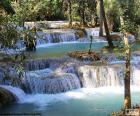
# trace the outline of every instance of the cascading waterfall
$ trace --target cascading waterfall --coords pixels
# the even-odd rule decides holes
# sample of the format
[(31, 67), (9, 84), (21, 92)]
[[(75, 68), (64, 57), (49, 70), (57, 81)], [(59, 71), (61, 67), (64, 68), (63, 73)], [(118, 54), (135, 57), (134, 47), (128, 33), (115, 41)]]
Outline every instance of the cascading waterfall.
[[(80, 67), (78, 71), (79, 75), (81, 81), (83, 86), (86, 87), (91, 87), (95, 88), (100, 87), (113, 86), (111, 87), (119, 86), (123, 86), (124, 84), (124, 72), (125, 74), (124, 66), (120, 65), (122, 66), (84, 66)], [(131, 80), (131, 85), (139, 86), (140, 84), (140, 78), (139, 80), (138, 76), (140, 73), (140, 69), (136, 68), (137, 67), (132, 67)]]
[(79, 38), (77, 38), (74, 30), (69, 30), (65, 31), (61, 30), (57, 31), (58, 30), (50, 30), (50, 32), (37, 32), (37, 37), (38, 37), (37, 41), (37, 45), (40, 45), (48, 43), (53, 43), (66, 42), (75, 41)]
[[(51, 93), (51, 94), (63, 92), (84, 87), (89, 88), (110, 87), (115, 87), (119, 86), (123, 87), (124, 83), (124, 78), (125, 68), (124, 64), (111, 64), (107, 66), (93, 66), (86, 63), (68, 58), (58, 59), (38, 60), (34, 60), (28, 61), (25, 63), (25, 67), (26, 71), (22, 80), (22, 83), (21, 81), (17, 81), (17, 82), (14, 86), (20, 87), (26, 91), (26, 92), (35, 93)], [(140, 86), (140, 80), (138, 75), (140, 74), (140, 67), (138, 67), (138, 65), (132, 63), (131, 68), (131, 85)], [(9, 69), (8, 73), (14, 80), (16, 76), (18, 80), (18, 76), (13, 69)], [(3, 77), (3, 74), (0, 70), (0, 79), (4, 78)], [(5, 85), (11, 85), (8, 80), (7, 84)]]
[(49, 35), (45, 38), (47, 39), (49, 43), (56, 43), (63, 42), (76, 41), (77, 39), (75, 33), (70, 33), (72, 32), (68, 33), (53, 33), (47, 34)]
[[(54, 43), (67, 42), (76, 41), (78, 39), (74, 30), (60, 30), (62, 29), (56, 30), (51, 30), (51, 28), (49, 32), (42, 32), (38, 31), (36, 35), (37, 39), (36, 40), (37, 47), (38, 46), (50, 43)], [(19, 40), (16, 44), (16, 46), (19, 50), (20, 49), (25, 47), (25, 44), (23, 40)]]
[(84, 66), (79, 68), (79, 72), (80, 80), (81, 80), (84, 87), (96, 87), (111, 86), (118, 86), (123, 85), (123, 69), (110, 67), (108, 66)]
[(25, 84), (31, 93), (52, 93), (50, 94), (54, 93), (54, 94), (56, 93), (65, 92), (70, 90), (77, 89), (81, 87), (80, 84), (80, 82), (77, 76), (74, 74), (59, 72), (53, 72), (49, 69), (43, 69), (45, 70), (31, 71), (26, 73), (25, 82)]

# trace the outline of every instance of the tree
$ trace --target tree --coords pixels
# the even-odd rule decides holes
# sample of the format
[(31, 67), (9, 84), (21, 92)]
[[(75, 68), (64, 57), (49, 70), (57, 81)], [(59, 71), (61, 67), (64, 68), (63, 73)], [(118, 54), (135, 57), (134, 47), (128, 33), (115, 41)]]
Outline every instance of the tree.
[(84, 0), (79, 0), (78, 8), (78, 12), (81, 19), (81, 23), (82, 25), (86, 25), (85, 17), (85, 13), (86, 3)]
[(8, 0), (1, 0), (0, 2), (0, 6), (3, 7), (4, 10), (9, 14), (15, 14), (15, 11)]
[(123, 0), (117, 0), (119, 5), (120, 5), (121, 19), (121, 29), (123, 33), (125, 33), (124, 41), (125, 45), (125, 50), (126, 62), (125, 66), (126, 70), (124, 80), (124, 108), (126, 109), (131, 108), (131, 98), (130, 81), (130, 75), (131, 71), (130, 66), (131, 66), (130, 62), (131, 54), (130, 48), (127, 36), (128, 36), (128, 33), (130, 33), (134, 35), (136, 36), (134, 37), (137, 37), (138, 29), (138, 25), (140, 25), (137, 21), (139, 18), (140, 20), (139, 12), (138, 14), (140, 7), (139, 9), (140, 1), (138, 0), (127, 0), (121, 1)]
[(72, 24), (72, 0), (68, 0), (68, 8), (69, 14), (68, 12), (69, 16), (69, 25), (71, 28)]
[(131, 108), (131, 97), (130, 82), (130, 75), (131, 77), (130, 72), (131, 68), (129, 67), (131, 66), (130, 61), (131, 54), (130, 53), (130, 47), (128, 42), (128, 38), (126, 37), (129, 35), (125, 35), (124, 37), (125, 49), (126, 65), (125, 67), (126, 69), (124, 81), (124, 91), (125, 89), (124, 94), (124, 108), (127, 109)]
[(100, 0), (100, 7), (101, 19), (99, 20), (104, 20), (101, 22), (104, 22), (105, 32), (106, 32), (106, 36), (108, 43), (109, 47), (112, 48), (113, 47), (113, 43), (111, 38), (108, 26), (105, 14), (104, 5), (104, 4), (103, 0)]
[(102, 6), (101, 8), (102, 3), (100, 1), (100, 25), (99, 36), (103, 36), (103, 16), (102, 13), (103, 15), (102, 10)]

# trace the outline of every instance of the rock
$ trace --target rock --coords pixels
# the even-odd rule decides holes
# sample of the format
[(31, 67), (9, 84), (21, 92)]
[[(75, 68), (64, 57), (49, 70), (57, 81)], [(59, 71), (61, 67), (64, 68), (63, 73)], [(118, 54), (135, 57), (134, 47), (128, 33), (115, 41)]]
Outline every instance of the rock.
[(86, 36), (86, 32), (83, 28), (83, 31), (82, 29), (80, 30), (76, 30), (76, 32), (75, 33), (78, 38), (82, 38)]
[(73, 58), (80, 59), (78, 60), (91, 61), (96, 61), (100, 60), (100, 57), (97, 53), (93, 52), (88, 53), (90, 52), (88, 52), (80, 51), (77, 51), (73, 52), (67, 53), (69, 54), (67, 55)]
[(0, 107), (2, 107), (6, 105), (11, 104), (17, 101), (17, 97), (14, 95), (9, 91), (1, 87), (0, 88)]

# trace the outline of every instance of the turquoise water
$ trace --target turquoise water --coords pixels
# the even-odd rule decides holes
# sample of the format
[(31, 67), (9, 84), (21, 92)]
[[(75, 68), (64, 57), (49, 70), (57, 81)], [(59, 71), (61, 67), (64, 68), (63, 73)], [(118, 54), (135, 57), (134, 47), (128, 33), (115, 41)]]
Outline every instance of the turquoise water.
[[(25, 103), (15, 104), (10, 106), (6, 108), (1, 110), (0, 113), (39, 113), (43, 116), (106, 116), (111, 115), (111, 112), (116, 111), (120, 111), (120, 110), (123, 105), (123, 94), (107, 93), (99, 93), (91, 95), (90, 93), (82, 94), (82, 96), (79, 92), (79, 94), (74, 94), (70, 99), (66, 99), (66, 98), (67, 97), (62, 95), (60, 99), (60, 96), (56, 95), (58, 97), (54, 97), (54, 95), (52, 98), (44, 95), (45, 96), (41, 95), (37, 97), (39, 98), (36, 97), (36, 103)], [(137, 102), (135, 101), (140, 101), (140, 93), (133, 93), (132, 95), (132, 99), (134, 105)], [(47, 99), (48, 99), (51, 101), (46, 103)], [(46, 99), (46, 101), (42, 101)], [(34, 97), (31, 98), (34, 99)]]
[[(62, 57), (68, 53), (68, 52), (75, 51), (85, 51), (89, 49), (89, 47), (90, 43), (82, 43), (78, 42), (80, 43), (74, 42), (76, 43), (72, 42), (74, 43), (62, 43), (52, 44), (52, 45), (50, 44), (45, 46), (45, 45), (41, 47), (38, 47), (37, 51), (35, 52), (30, 53), (30, 56), (33, 58), (45, 58), (58, 57)], [(92, 50), (97, 51), (101, 50), (102, 48), (103, 47), (109, 44), (106, 43), (108, 42), (95, 42), (97, 43), (93, 43), (92, 46)]]
[[(49, 44), (41, 46), (39, 46), (35, 52), (30, 52), (29, 56), (31, 57), (29, 58), (36, 58), (34, 59), (45, 58), (60, 57), (61, 57), (65, 56), (68, 52), (77, 51), (88, 51), (89, 49), (89, 47), (90, 43), (78, 42), (72, 42), (68, 43), (63, 43)], [(109, 44), (105, 41), (100, 42), (100, 41), (98, 42), (93, 42), (92, 45), (91, 49), (96, 52), (100, 52), (103, 47), (108, 45)], [(132, 50), (135, 51), (139, 51), (140, 49), (140, 43), (136, 43), (133, 47), (132, 45)], [(119, 43), (115, 42), (114, 43), (115, 45), (119, 45)]]

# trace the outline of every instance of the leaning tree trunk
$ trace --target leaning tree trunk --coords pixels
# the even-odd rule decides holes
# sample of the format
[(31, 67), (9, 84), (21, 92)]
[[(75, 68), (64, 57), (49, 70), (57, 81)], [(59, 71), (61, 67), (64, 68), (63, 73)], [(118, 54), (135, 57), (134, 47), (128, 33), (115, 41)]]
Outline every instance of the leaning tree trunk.
[(107, 22), (104, 9), (104, 4), (103, 0), (100, 0), (100, 7), (101, 11), (100, 11), (102, 14), (102, 16), (104, 23), (105, 30), (108, 43), (110, 48), (113, 47), (113, 44), (110, 34)]
[(131, 108), (131, 97), (130, 82), (130, 69), (131, 71), (130, 64), (130, 54), (131, 56), (130, 52), (128, 40), (125, 36), (124, 38), (124, 41), (126, 49), (125, 53), (126, 55), (126, 69), (124, 81), (124, 108), (126, 109)]
[(72, 9), (71, 4), (71, 0), (68, 0), (68, 5), (69, 9), (68, 7), (69, 15), (69, 25), (71, 28), (72, 24)]

